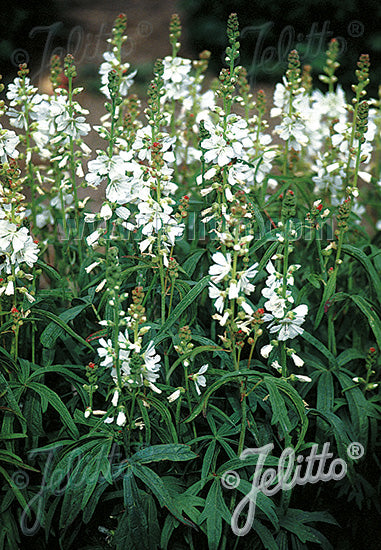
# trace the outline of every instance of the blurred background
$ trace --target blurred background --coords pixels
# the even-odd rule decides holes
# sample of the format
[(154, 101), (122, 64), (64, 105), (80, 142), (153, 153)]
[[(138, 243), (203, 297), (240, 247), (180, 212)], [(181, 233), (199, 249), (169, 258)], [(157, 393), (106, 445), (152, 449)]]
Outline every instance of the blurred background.
[(370, 95), (376, 96), (381, 77), (381, 0), (273, 0), (229, 0), (33, 0), (18, 0), (6, 3), (2, 0), (3, 8), (0, 23), (0, 71), (6, 82), (14, 78), (19, 63), (28, 62), (35, 85), (41, 85), (47, 72), (51, 55), (73, 53), (80, 69), (78, 78), (86, 80), (88, 92), (96, 92), (99, 87), (98, 69), (114, 19), (119, 12), (127, 13), (129, 39), (125, 46), (126, 58), (134, 68), (138, 68), (137, 83), (143, 85), (151, 78), (153, 61), (170, 53), (168, 38), (168, 25), (171, 14), (178, 11), (183, 23), (182, 56), (196, 57), (201, 50), (208, 49), (212, 52), (211, 72), (217, 73), (223, 65), (224, 49), (226, 45), (226, 20), (231, 11), (239, 15), (241, 34), (241, 64), (246, 67), (253, 87), (265, 83), (272, 84), (280, 80), (286, 69), (288, 52), (294, 48), (298, 49), (303, 63), (312, 65), (314, 77), (322, 70), (328, 41), (335, 36), (339, 40), (341, 52), (341, 65), (338, 75), (348, 91), (355, 80), (354, 73), (356, 62), (361, 53), (369, 53), (371, 60), (371, 82)]

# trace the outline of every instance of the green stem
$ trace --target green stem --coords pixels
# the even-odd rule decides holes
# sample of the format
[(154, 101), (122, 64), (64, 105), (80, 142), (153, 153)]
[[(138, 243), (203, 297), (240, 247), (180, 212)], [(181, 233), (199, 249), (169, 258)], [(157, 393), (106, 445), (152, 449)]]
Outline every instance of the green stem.
[(241, 410), (242, 414), (241, 423), (241, 428), (239, 441), (237, 455), (240, 456), (243, 450), (246, 432), (247, 416), (246, 390), (246, 385), (241, 381)]
[[(283, 267), (283, 277), (282, 294), (282, 298), (286, 300), (287, 292), (287, 280), (288, 268), (289, 246), (289, 220), (287, 220), (285, 224), (284, 239), (284, 244)], [(281, 355), (282, 377), (287, 378), (287, 365), (286, 346), (283, 340), (280, 345)]]
[[(78, 257), (80, 265), (82, 264), (82, 241), (80, 233), (79, 210), (79, 203), (76, 184), (76, 167), (74, 147), (74, 141), (71, 133), (69, 137), (70, 143), (70, 161), (71, 183), (74, 200), (74, 215), (75, 221), (76, 235), (78, 246)], [(73, 77), (69, 75), (68, 80), (68, 86), (69, 108), (69, 116), (72, 120), (74, 113), (73, 100), (73, 96), (72, 83)]]
[[(186, 393), (189, 410), (190, 414), (192, 410), (192, 408), (190, 396), (190, 392), (188, 374), (188, 367), (184, 366), (185, 384)], [(194, 436), (194, 438), (197, 438), (197, 433), (194, 421), (191, 422)]]
[(119, 297), (115, 291), (114, 300), (114, 330), (113, 341), (115, 353), (115, 367), (117, 375), (118, 385), (120, 389), (123, 387), (122, 380), (120, 368), (119, 347), (119, 318), (120, 320), (119, 313)]
[(127, 457), (130, 450), (131, 435), (132, 429), (133, 418), (134, 414), (136, 398), (136, 389), (133, 390), (131, 406), (130, 410), (129, 419), (128, 439), (128, 449), (126, 449)]

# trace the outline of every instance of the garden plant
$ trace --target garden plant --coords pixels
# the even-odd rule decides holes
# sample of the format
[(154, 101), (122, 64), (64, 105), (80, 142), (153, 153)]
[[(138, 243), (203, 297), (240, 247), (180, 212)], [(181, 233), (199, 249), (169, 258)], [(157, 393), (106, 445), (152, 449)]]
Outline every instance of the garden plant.
[[(100, 72), (105, 109), (98, 126), (90, 127), (76, 82), (76, 64), (72, 56), (51, 59), (51, 95), (34, 88), (24, 64), (2, 95), (0, 137), (0, 477), (0, 550), (34, 548), (143, 550), (326, 549), (372, 547), (372, 527), (380, 510), (380, 434), (381, 264), (379, 222), (381, 215), (381, 99), (366, 96), (371, 73), (369, 57), (362, 53), (353, 72), (352, 97), (337, 83), (340, 70), (337, 40), (328, 43), (322, 90), (315, 88), (309, 67), (302, 67), (296, 50), (289, 52), (287, 72), (271, 98), (250, 89), (245, 68), (239, 65), (239, 28), (236, 14), (228, 18), (225, 66), (213, 83), (207, 75), (209, 52), (203, 51), (196, 61), (180, 57), (181, 23), (175, 14), (170, 23), (170, 55), (156, 61), (146, 98), (133, 94), (135, 72), (123, 56), (127, 19), (122, 13), (116, 20)], [(86, 143), (89, 132), (97, 132), (105, 145), (93, 152)], [(98, 205), (83, 194), (88, 187), (98, 189)]]

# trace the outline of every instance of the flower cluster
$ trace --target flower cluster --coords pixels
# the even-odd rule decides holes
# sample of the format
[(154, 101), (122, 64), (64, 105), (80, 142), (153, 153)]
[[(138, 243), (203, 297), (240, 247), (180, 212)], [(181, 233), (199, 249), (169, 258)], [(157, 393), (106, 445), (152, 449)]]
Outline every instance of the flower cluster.
[(7, 183), (0, 185), (0, 273), (2, 277), (0, 283), (0, 295), (12, 296), (16, 294), (16, 290), (25, 295), (31, 303), (36, 299), (24, 286), (19, 285), (19, 279), (33, 280), (33, 276), (25, 272), (33, 267), (37, 260), (39, 251), (38, 243), (34, 241), (28, 229), (24, 224), (26, 217), (26, 209), (24, 205), (25, 197), (20, 191), (20, 171), (13, 165), (3, 164), (1, 174)]

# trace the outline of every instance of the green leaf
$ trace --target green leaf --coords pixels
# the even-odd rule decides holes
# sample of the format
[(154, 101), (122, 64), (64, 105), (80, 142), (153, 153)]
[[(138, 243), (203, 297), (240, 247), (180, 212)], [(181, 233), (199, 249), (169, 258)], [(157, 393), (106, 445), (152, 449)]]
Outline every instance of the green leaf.
[(324, 420), (331, 426), (333, 430), (333, 434), (335, 438), (338, 451), (340, 458), (347, 462), (348, 466), (348, 477), (353, 479), (353, 467), (351, 463), (352, 462), (348, 462), (347, 448), (353, 440), (353, 436), (348, 435), (348, 429), (344, 422), (338, 417), (335, 413), (327, 411), (321, 411), (317, 409), (312, 409), (308, 409), (308, 414), (315, 415), (320, 417)]
[(201, 473), (201, 480), (205, 483), (209, 474), (214, 455), (216, 448), (216, 441), (214, 438), (208, 445), (203, 461)]
[(255, 217), (255, 221), (257, 224), (259, 230), (259, 234), (261, 235), (265, 235), (266, 230), (265, 228), (265, 224), (261, 213), (257, 205), (254, 201), (250, 201), (250, 198), (249, 200), (251, 205), (253, 209)]
[(314, 330), (317, 330), (318, 326), (319, 326), (324, 314), (324, 310), (326, 303), (331, 297), (334, 294), (336, 286), (336, 275), (334, 271), (328, 280), (328, 281), (324, 289), (323, 294), (316, 316), (315, 321)]
[(60, 416), (63, 422), (71, 433), (74, 438), (78, 438), (79, 434), (78, 430), (71, 416), (66, 407), (58, 395), (52, 390), (45, 385), (36, 382), (32, 382), (28, 384), (29, 388), (33, 390), (40, 395), (42, 400), (47, 400), (56, 410)]
[(36, 472), (40, 471), (26, 464), (24, 464), (20, 457), (12, 452), (8, 450), (0, 449), (0, 462), (6, 462), (11, 464), (19, 468), (30, 470)]
[(156, 345), (163, 340), (166, 336), (169, 330), (174, 324), (182, 314), (204, 289), (208, 284), (210, 280), (210, 276), (206, 276), (201, 279), (183, 299), (176, 307), (171, 314), (169, 319), (164, 323), (159, 331), (153, 339), (154, 345)]
[(178, 438), (176, 430), (172, 420), (171, 415), (166, 405), (161, 402), (160, 400), (153, 396), (143, 397), (150, 404), (152, 404), (159, 413), (163, 419), (168, 429), (169, 433), (172, 437), (174, 443), (178, 443)]
[(354, 348), (348, 348), (343, 351), (337, 358), (337, 363), (339, 367), (343, 367), (345, 365), (349, 362), (358, 360), (359, 359), (365, 359), (365, 354), (362, 352)]
[(372, 306), (362, 297), (357, 295), (348, 295), (348, 296), (358, 307), (367, 318), (370, 326), (373, 332), (377, 342), (379, 349), (381, 349), (381, 323), (380, 319), (377, 314), (374, 310)]
[(265, 550), (279, 550), (279, 548), (269, 529), (266, 526), (256, 519), (254, 519), (253, 526), (253, 530), (258, 536)]
[(367, 448), (369, 423), (368, 420), (368, 412), (369, 412), (367, 400), (359, 387), (355, 386), (351, 378), (346, 374), (339, 371), (335, 371), (335, 375), (339, 381), (348, 404), (348, 408), (355, 433), (356, 441), (360, 441)]
[(209, 550), (218, 550), (220, 541), (222, 534), (222, 519), (225, 519), (226, 522), (230, 524), (231, 519), (231, 515), (227, 507), (223, 498), (222, 491), (221, 482), (219, 478), (215, 478), (209, 490), (205, 503), (205, 507), (199, 518), (199, 524), (206, 520), (207, 528), (208, 546)]
[(299, 417), (301, 426), (300, 426), (297, 443), (295, 445), (295, 450), (297, 450), (302, 444), (308, 428), (308, 419), (306, 409), (302, 399), (298, 392), (286, 381), (280, 378), (277, 378), (267, 375), (264, 376), (264, 381), (267, 382), (267, 380), (271, 379), (272, 383), (275, 384), (278, 390), (286, 394), (294, 406), (295, 410)]
[(52, 373), (60, 374), (65, 377), (66, 380), (70, 380), (78, 383), (83, 385), (87, 383), (85, 379), (82, 378), (76, 374), (70, 369), (74, 367), (74, 365), (70, 365), (67, 367), (63, 365), (51, 365), (53, 366), (39, 368), (36, 370), (29, 376), (28, 381), (31, 381), (36, 378), (49, 372), (54, 372)]
[(381, 306), (381, 281), (379, 276), (377, 272), (372, 263), (365, 253), (357, 248), (351, 245), (342, 245), (342, 251), (347, 254), (358, 260), (364, 267), (369, 279), (372, 283), (374, 287), (377, 297), (379, 303)]
[(317, 391), (317, 409), (323, 411), (327, 411), (332, 412), (334, 405), (334, 393), (333, 376), (331, 371), (324, 371), (320, 373), (318, 382)]
[(102, 473), (107, 481), (112, 485), (112, 480), (110, 472), (110, 467), (109, 458), (112, 442), (111, 438), (100, 445), (98, 450), (95, 454), (93, 451), (91, 460), (87, 459), (87, 463), (82, 473), (83, 479), (86, 479), (86, 484), (82, 491), (83, 495), (81, 505), (81, 510), (83, 510), (87, 504), (99, 481), (100, 474)]
[[(71, 472), (65, 487), (63, 500), (60, 517), (60, 528), (65, 528), (71, 525), (82, 509), (84, 509), (91, 495), (97, 486), (101, 470), (101, 465), (104, 458), (108, 458), (112, 441), (99, 438), (86, 454), (76, 454), (76, 464)], [(58, 465), (55, 470), (55, 475), (58, 470)], [(72, 462), (68, 467), (73, 466)], [(81, 446), (81, 451), (85, 447)]]
[(271, 421), (271, 425), (279, 424), (286, 439), (286, 442), (288, 442), (288, 437), (291, 431), (291, 424), (288, 415), (287, 409), (284, 400), (281, 396), (272, 378), (267, 377), (263, 380), (269, 393), (269, 401), (270, 401), (273, 413)]
[(25, 423), (26, 421), (22, 413), (17, 400), (13, 392), (4, 376), (0, 372), (0, 393), (5, 399), (9, 406), (12, 410), (19, 418), (22, 424), (26, 429)]
[[(276, 530), (279, 528), (279, 519), (276, 510), (276, 506), (272, 499), (260, 491), (256, 493), (256, 507), (270, 520)], [(252, 483), (241, 478), (239, 484), (237, 488), (244, 496), (248, 496), (253, 488)], [(246, 462), (246, 459), (243, 461)]]
[(151, 490), (158, 500), (161, 507), (165, 506), (180, 522), (192, 527), (194, 526), (193, 523), (183, 517), (181, 511), (167, 489), (164, 482), (157, 474), (147, 467), (134, 462), (131, 466), (133, 473)]
[(202, 256), (206, 253), (206, 249), (200, 249), (195, 252), (188, 258), (186, 259), (182, 265), (183, 270), (187, 273), (189, 277), (193, 277), (192, 276)]
[(36, 265), (38, 267), (44, 271), (52, 281), (60, 282), (64, 281), (63, 280), (58, 272), (51, 266), (40, 260), (37, 260)]
[(185, 423), (191, 422), (195, 418), (203, 411), (205, 411), (207, 406), (208, 401), (212, 394), (225, 384), (231, 383), (235, 380), (240, 380), (242, 377), (259, 381), (263, 380), (263, 374), (258, 372), (249, 370), (241, 371), (232, 372), (222, 376), (219, 380), (210, 385), (203, 395), (203, 396), (199, 404), (193, 411), (189, 417), (185, 421)]
[(148, 524), (146, 515), (143, 508), (138, 488), (131, 470), (124, 475), (123, 482), (123, 491), (125, 510), (122, 517), (118, 523), (118, 527), (113, 538), (113, 542), (116, 543), (117, 550), (122, 550), (129, 547), (134, 548), (142, 548), (142, 550), (148, 550), (149, 541), (147, 539)]
[[(54, 348), (57, 338), (62, 334), (62, 330), (67, 332), (71, 336), (78, 341), (83, 345), (92, 351), (94, 351), (91, 345), (84, 339), (80, 336), (72, 329), (68, 326), (64, 319), (64, 313), (58, 316), (48, 311), (36, 309), (33, 309), (33, 313), (49, 319), (58, 326), (57, 331), (53, 330), (53, 325), (49, 324), (46, 328), (41, 336), (41, 342), (45, 348), (51, 349)], [(73, 314), (72, 310), (78, 308), (82, 311), (89, 304), (85, 304), (82, 306), (77, 306), (71, 310), (71, 314), (69, 316)], [(74, 317), (80, 312), (78, 311)], [(43, 338), (44, 332), (45, 333), (44, 340)]]
[(337, 361), (335, 357), (328, 349), (328, 348), (317, 339), (305, 330), (303, 330), (303, 332), (300, 336), (305, 340), (312, 345), (321, 352), (322, 355), (328, 359), (330, 366), (334, 367), (335, 366), (337, 365)]
[(158, 444), (150, 447), (146, 447), (133, 455), (129, 460), (129, 462), (137, 462), (144, 464), (165, 460), (176, 461), (174, 462), (191, 460), (199, 456), (192, 451), (188, 445), (182, 444)]
[(8, 473), (1, 465), (0, 467), (0, 472), (4, 477), (7, 482), (11, 488), (13, 493), (18, 501), (23, 510), (29, 510), (29, 508), (24, 496), (18, 487), (15, 483), (13, 479)]

